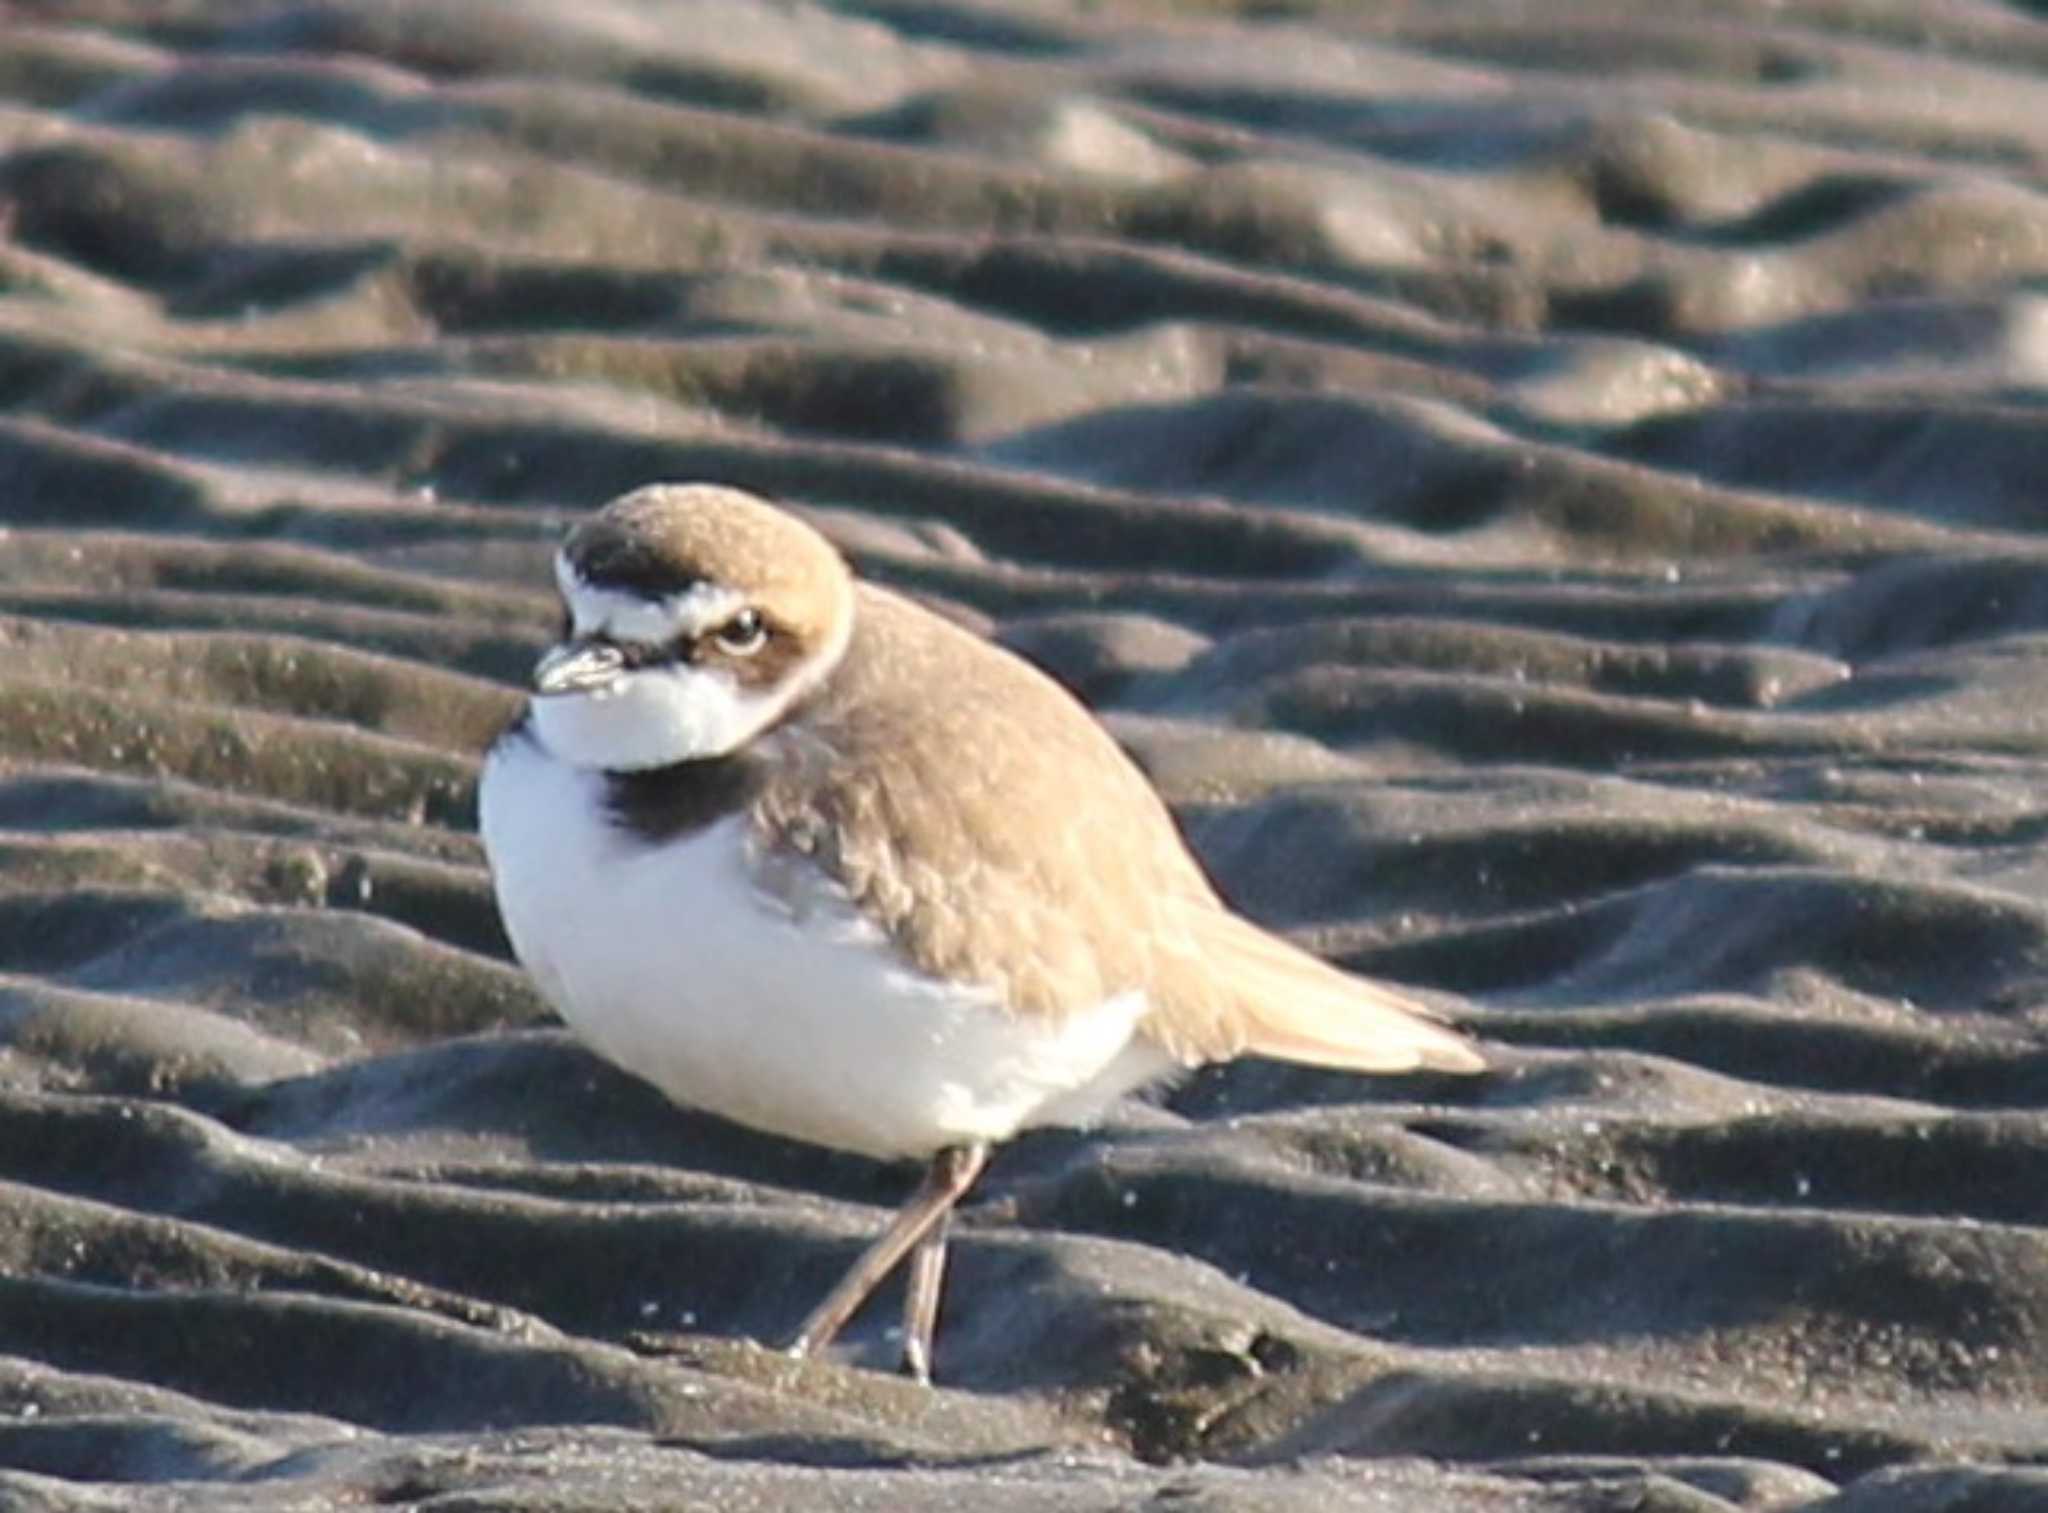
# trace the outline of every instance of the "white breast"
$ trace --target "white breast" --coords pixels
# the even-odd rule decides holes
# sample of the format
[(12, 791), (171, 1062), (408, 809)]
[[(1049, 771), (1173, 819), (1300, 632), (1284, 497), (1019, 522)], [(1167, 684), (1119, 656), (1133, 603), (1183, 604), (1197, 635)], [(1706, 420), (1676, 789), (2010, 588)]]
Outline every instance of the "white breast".
[(567, 1022), (600, 1053), (678, 1100), (773, 1133), (880, 1157), (920, 1155), (952, 1143), (1002, 1139), (1026, 1125), (1085, 1121), (1120, 1094), (1170, 1068), (1166, 1056), (1132, 1034), (1145, 1002), (1135, 991), (1055, 1023), (1012, 1015), (988, 994), (932, 979), (907, 967), (883, 938), (821, 874), (794, 906), (766, 897), (752, 880), (746, 827), (738, 815), (676, 841), (651, 846), (614, 825), (603, 810), (604, 778), (555, 761), (535, 739), (515, 737), (500, 742), (486, 762), (480, 796), (482, 832), (508, 933), (522, 962)]

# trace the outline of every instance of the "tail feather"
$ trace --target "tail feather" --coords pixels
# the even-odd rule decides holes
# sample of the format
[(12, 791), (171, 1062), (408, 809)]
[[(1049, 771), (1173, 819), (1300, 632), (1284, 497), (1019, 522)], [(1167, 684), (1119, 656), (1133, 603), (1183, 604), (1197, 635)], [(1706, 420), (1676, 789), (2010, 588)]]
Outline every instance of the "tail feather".
[(1385, 986), (1350, 975), (1249, 922), (1229, 914), (1204, 940), (1220, 976), (1232, 985), (1244, 1034), (1243, 1053), (1361, 1072), (1394, 1072), (1427, 1068), (1455, 1072), (1483, 1071), (1486, 1060), (1466, 1037), (1444, 1024), (1434, 1010)]

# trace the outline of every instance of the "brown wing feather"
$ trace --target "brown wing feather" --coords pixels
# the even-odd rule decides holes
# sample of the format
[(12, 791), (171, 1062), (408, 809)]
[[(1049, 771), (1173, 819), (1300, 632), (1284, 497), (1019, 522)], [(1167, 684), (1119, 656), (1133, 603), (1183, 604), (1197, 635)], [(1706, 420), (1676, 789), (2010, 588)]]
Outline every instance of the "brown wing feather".
[[(1398, 994), (1350, 977), (1230, 913), (1211, 889), (1150, 783), (1078, 701), (1031, 665), (886, 591), (861, 585), (854, 647), (799, 723), (777, 734), (794, 758), (758, 800), (754, 816), (769, 846), (806, 853), (831, 873), (920, 969), (993, 987), (1018, 1013), (1063, 1016), (1135, 988), (1149, 994), (1146, 1034), (1188, 1064), (1247, 1052), (1361, 1070), (1481, 1066), (1467, 1042)], [(853, 764), (838, 754), (853, 744), (888, 760)]]

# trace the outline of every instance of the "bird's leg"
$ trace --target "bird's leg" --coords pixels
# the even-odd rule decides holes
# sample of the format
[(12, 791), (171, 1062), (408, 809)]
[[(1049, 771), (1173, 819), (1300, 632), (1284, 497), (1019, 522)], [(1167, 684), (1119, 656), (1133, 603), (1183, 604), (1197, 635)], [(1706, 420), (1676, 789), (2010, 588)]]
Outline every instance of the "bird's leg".
[[(880, 1237), (876, 1239), (806, 1319), (788, 1350), (799, 1358), (827, 1346), (876, 1287), (904, 1258), (943, 1225), (956, 1202), (968, 1190), (987, 1162), (988, 1146), (976, 1143), (944, 1148), (934, 1156), (922, 1182)], [(919, 1270), (929, 1268), (931, 1275), (928, 1285), (917, 1273), (912, 1276), (912, 1302), (929, 1285), (933, 1315), (945, 1257), (943, 1229), (928, 1261), (920, 1251)], [(906, 1365), (911, 1346), (906, 1339)]]
[(919, 1382), (930, 1383), (933, 1340), (941, 1293), (951, 1212), (944, 1212), (910, 1254), (903, 1317), (903, 1340), (902, 1371)]

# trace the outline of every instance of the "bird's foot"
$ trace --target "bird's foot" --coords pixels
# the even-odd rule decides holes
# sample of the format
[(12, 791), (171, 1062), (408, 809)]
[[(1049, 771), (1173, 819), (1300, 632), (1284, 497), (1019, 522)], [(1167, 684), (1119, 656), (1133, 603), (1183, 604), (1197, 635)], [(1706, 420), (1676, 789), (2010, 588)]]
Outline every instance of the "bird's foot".
[(931, 1367), (928, 1343), (914, 1338), (906, 1338), (899, 1366), (899, 1372), (921, 1386), (929, 1387), (931, 1383)]

